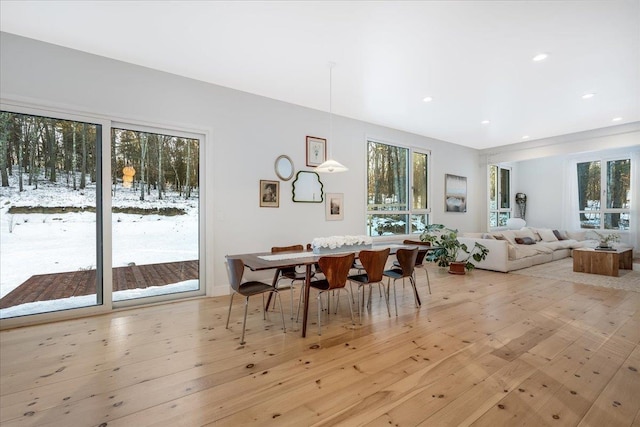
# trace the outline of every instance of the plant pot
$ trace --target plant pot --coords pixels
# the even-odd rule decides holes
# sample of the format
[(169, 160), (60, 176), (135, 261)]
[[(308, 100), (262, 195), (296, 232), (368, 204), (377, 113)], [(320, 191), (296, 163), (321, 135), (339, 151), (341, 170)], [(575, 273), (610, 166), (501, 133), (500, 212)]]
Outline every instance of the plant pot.
[(462, 275), (466, 274), (466, 268), (465, 270), (466, 263), (464, 262), (451, 262), (449, 266), (449, 271), (447, 271), (451, 274), (455, 274)]

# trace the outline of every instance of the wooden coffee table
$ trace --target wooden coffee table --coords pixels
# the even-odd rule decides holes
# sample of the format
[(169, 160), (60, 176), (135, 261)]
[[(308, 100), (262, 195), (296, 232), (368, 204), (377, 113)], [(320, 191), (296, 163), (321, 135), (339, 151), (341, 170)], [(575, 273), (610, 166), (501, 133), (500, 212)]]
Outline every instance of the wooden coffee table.
[(579, 248), (573, 250), (573, 272), (580, 272), (618, 277), (619, 269), (632, 269), (632, 248), (623, 248), (604, 251), (598, 250), (591, 248)]

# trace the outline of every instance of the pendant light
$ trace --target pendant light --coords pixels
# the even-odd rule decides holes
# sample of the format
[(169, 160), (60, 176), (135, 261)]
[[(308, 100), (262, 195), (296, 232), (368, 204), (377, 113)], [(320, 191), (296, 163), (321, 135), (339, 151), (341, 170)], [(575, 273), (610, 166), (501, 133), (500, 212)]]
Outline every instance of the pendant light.
[(329, 125), (330, 129), (329, 136), (329, 158), (314, 169), (319, 173), (334, 173), (343, 172), (349, 169), (343, 165), (335, 160), (333, 160), (331, 155), (332, 133), (332, 70), (335, 65), (333, 62), (329, 62)]

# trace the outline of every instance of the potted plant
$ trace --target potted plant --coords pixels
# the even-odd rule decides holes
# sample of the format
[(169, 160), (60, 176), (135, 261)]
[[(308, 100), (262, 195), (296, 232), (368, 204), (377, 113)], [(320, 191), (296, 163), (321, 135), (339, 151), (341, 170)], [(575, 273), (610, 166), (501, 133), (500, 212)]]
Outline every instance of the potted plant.
[(460, 242), (457, 238), (458, 231), (447, 228), (441, 224), (432, 224), (427, 226), (419, 238), (423, 241), (430, 242), (434, 249), (427, 254), (426, 259), (433, 262), (437, 262), (440, 267), (449, 267), (449, 273), (454, 274), (462, 274), (475, 268), (475, 265), (471, 262), (471, 258), (477, 262), (485, 259), (489, 251), (486, 247), (476, 241), (474, 245), (471, 249), (465, 244)]
[(611, 243), (620, 241), (620, 237), (618, 234), (614, 233), (606, 234), (602, 234), (596, 231), (593, 232), (597, 235), (599, 242), (599, 243), (597, 247), (599, 249), (610, 249), (612, 248)]

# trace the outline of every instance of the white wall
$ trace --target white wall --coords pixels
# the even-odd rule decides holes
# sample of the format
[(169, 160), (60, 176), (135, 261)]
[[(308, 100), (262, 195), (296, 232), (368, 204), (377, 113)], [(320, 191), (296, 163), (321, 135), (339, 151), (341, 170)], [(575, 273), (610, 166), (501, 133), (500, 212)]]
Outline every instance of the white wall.
[[(275, 179), (274, 162), (278, 155), (287, 154), (293, 159), (296, 171), (305, 168), (305, 135), (328, 137), (328, 114), (262, 97), (0, 32), (0, 96), (5, 100), (15, 100), (107, 117), (113, 120), (200, 132), (206, 134), (205, 173), (207, 205), (202, 207), (202, 214), (206, 216), (206, 235), (207, 285), (209, 294), (227, 294), (227, 279), (223, 263), (225, 254), (266, 251), (272, 246), (310, 242), (314, 237), (341, 234), (365, 234), (365, 136), (371, 136), (388, 142), (432, 150), (432, 222), (441, 222), (464, 231), (479, 230), (485, 213), (486, 178), (476, 150), (396, 130), (341, 117), (333, 117), (332, 156), (350, 168), (347, 173), (321, 176), (325, 191), (345, 193), (345, 221), (325, 221), (324, 204), (293, 203), (290, 196), (291, 181), (281, 182), (280, 208), (259, 208), (258, 187), (260, 179)], [(444, 173), (468, 176), (468, 212), (464, 214), (444, 214)]]

